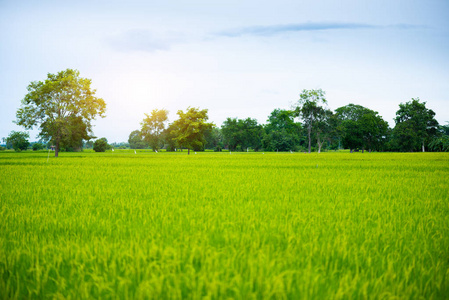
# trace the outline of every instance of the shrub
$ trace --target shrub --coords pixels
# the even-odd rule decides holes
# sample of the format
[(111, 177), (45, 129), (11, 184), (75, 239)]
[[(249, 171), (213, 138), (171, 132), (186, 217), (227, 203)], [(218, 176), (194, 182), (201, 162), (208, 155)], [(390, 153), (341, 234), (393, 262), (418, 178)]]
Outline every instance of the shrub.
[(14, 150), (17, 151), (27, 150), (29, 143), (28, 139), (30, 135), (26, 132), (20, 132), (12, 131), (6, 140), (6, 143), (11, 145)]
[(34, 143), (32, 146), (32, 150), (34, 151), (41, 150), (44, 148), (44, 145), (40, 143)]
[(106, 138), (101, 138), (96, 140), (93, 146), (93, 150), (96, 152), (104, 152), (110, 147), (107, 142)]

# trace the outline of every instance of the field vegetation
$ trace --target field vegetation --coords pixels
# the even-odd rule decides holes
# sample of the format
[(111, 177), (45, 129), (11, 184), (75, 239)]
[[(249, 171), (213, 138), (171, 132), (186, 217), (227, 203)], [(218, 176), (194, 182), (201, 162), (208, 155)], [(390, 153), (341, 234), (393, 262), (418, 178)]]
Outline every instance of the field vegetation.
[(200, 153), (187, 156), (187, 152), (163, 153), (118, 150), (104, 152), (60, 153), (59, 158), (47, 157), (47, 152), (0, 153), (0, 299), (42, 298), (199, 299), (349, 299), (354, 298), (447, 299), (449, 291), (449, 155), (445, 153), (324, 153), (320, 154), (286, 153)]

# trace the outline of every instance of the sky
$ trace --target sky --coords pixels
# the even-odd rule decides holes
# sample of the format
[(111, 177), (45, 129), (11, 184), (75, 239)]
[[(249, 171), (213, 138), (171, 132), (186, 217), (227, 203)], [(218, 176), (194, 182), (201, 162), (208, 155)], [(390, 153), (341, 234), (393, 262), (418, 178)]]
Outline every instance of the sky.
[[(25, 131), (13, 122), (31, 81), (45, 81), (48, 73), (56, 73), (68, 68), (80, 70), (80, 76), (91, 79), (97, 97), (103, 98), (107, 105), (106, 117), (93, 121), (94, 136), (107, 138), (109, 142), (126, 142), (131, 131), (140, 129), (140, 122), (154, 109), (168, 109), (170, 123), (177, 118), (176, 111), (194, 107), (209, 110), (209, 120), (220, 126), (228, 118), (253, 118), (263, 125), (274, 108), (289, 109), (297, 102), (302, 89), (320, 89), (325, 90), (329, 108), (334, 110), (351, 102), (377, 111), (392, 127), (399, 105), (417, 97), (436, 113), (436, 118), (441, 125), (449, 121), (449, 0), (407, 0), (371, 1), (353, 0), (311, 1), (307, 0), (247, 1), (179, 1), (83, 1), (30, 1), (0, 0), (0, 138), (7, 137), (12, 130)], [(30, 140), (35, 142), (38, 130), (30, 130)]]

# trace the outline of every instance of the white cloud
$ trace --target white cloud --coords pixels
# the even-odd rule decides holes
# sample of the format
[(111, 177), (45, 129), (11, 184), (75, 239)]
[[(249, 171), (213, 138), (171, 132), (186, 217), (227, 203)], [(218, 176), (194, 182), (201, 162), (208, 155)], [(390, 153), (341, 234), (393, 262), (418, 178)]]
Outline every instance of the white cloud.
[(109, 38), (108, 40), (109, 44), (113, 49), (124, 52), (137, 51), (151, 52), (168, 50), (174, 41), (166, 38), (162, 38), (155, 36), (155, 34), (148, 30), (142, 29), (136, 29), (132, 30), (129, 30), (122, 33)]

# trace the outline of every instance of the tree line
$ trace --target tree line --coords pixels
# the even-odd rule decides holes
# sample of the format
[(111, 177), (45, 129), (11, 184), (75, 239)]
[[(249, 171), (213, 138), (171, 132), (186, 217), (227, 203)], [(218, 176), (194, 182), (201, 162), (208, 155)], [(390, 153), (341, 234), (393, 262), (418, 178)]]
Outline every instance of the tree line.
[[(324, 90), (303, 90), (296, 104), (290, 110), (274, 109), (269, 116), (265, 125), (260, 124), (254, 119), (227, 118), (220, 128), (205, 122), (207, 118), (207, 110), (200, 111), (196, 108), (188, 108), (187, 112), (178, 111), (179, 119), (167, 125), (167, 111), (155, 109), (141, 121), (141, 129), (131, 132), (128, 142), (131, 148), (151, 148), (156, 151), (164, 147), (169, 151), (185, 148), (200, 151), (207, 149), (238, 151), (260, 151), (291, 151), (320, 152), (324, 150), (350, 149), (350, 151), (401, 151), (405, 152), (422, 151), (449, 151), (449, 125), (439, 125), (435, 118), (435, 113), (417, 98), (405, 103), (400, 104), (396, 115), (394, 128), (390, 128), (387, 122), (375, 111), (360, 105), (350, 104), (340, 107), (333, 111), (328, 108)], [(196, 135), (189, 136), (189, 131), (178, 127), (188, 121), (196, 125), (189, 130)], [(195, 116), (200, 112), (200, 116)]]
[[(350, 149), (350, 151), (449, 151), (449, 125), (440, 125), (436, 120), (434, 111), (426, 107), (426, 103), (417, 98), (400, 104), (396, 113), (395, 126), (391, 129), (387, 122), (375, 111), (360, 105), (350, 104), (340, 107), (333, 111), (329, 107), (324, 91), (320, 89), (302, 90), (297, 102), (289, 109), (274, 109), (268, 117), (266, 124), (259, 124), (256, 119), (227, 118), (220, 128), (208, 120), (208, 110), (191, 107), (177, 112), (178, 117), (174, 122), (168, 123), (168, 111), (164, 109), (155, 109), (142, 120), (139, 128), (130, 133), (128, 141), (130, 147), (135, 149), (148, 148), (158, 151), (163, 148), (167, 151), (186, 150), (202, 151), (206, 149), (238, 151), (289, 151), (320, 152), (324, 150)], [(28, 93), (24, 98), (16, 114), (16, 123), (28, 129), (39, 126), (41, 142), (54, 145), (56, 157), (61, 149), (76, 151), (87, 145), (101, 152), (109, 148), (106, 138), (97, 139), (94, 144), (91, 122), (98, 117), (105, 117), (106, 104), (104, 100), (95, 96), (96, 91), (90, 87), (91, 80), (79, 76), (79, 71), (68, 69), (55, 74), (48, 74), (46, 80), (33, 82), (28, 86)], [(4, 140), (7, 146), (19, 150), (28, 148), (27, 133), (14, 131)]]

